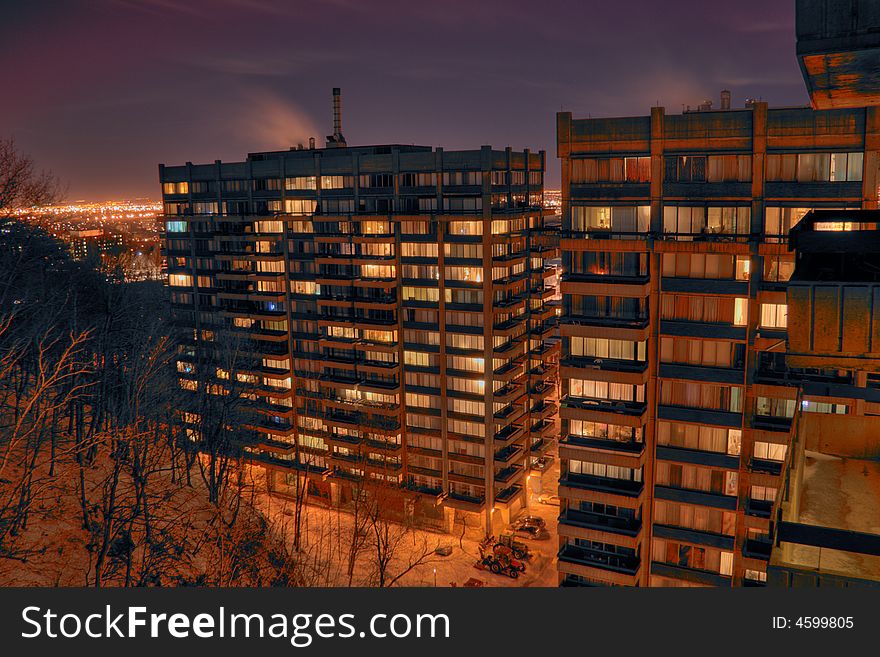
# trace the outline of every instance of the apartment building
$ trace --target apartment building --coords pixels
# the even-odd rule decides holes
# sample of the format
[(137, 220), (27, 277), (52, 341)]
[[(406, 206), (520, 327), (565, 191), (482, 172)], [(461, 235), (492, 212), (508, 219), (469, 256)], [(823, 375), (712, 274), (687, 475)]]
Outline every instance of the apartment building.
[(446, 529), (468, 516), (491, 534), (527, 503), (527, 482), (531, 466), (555, 441), (557, 343), (544, 341), (554, 330), (556, 318), (545, 261), (559, 254), (544, 229), (543, 192), (544, 152), (480, 149), (461, 152), (404, 145), (349, 147), (342, 136), (338, 120), (326, 147), (250, 154), (244, 162), (158, 167), (163, 189), (169, 288), (176, 319), (192, 330), (192, 340), (181, 345), (178, 366), (182, 388), (224, 386), (230, 375), (198, 360), (200, 349), (219, 335), (238, 332), (248, 338), (256, 360), (240, 377), (252, 385), (253, 421), (239, 446), (251, 462), (265, 468), (270, 487), (281, 495), (306, 489), (309, 502), (343, 507), (372, 482), (396, 489), (401, 509), (427, 524)]
[(122, 253), (125, 245), (123, 236), (115, 232), (99, 228), (93, 229), (71, 230), (62, 235), (62, 239), (67, 243), (74, 260), (99, 259), (105, 255)]
[(787, 234), (810, 209), (875, 209), (877, 202), (880, 114), (876, 107), (823, 110), (768, 107), (766, 103), (750, 101), (742, 109), (732, 109), (729, 94), (722, 94), (721, 109), (669, 114), (660, 106), (644, 117), (575, 120), (570, 113), (557, 114), (558, 155), (562, 165), (562, 313), (559, 561), (560, 585), (699, 586), (764, 586), (771, 543), (771, 511), (778, 491), (795, 412), (842, 416), (864, 415), (864, 406), (801, 384), (804, 379), (822, 382), (834, 373), (803, 364), (786, 363), (787, 287), (795, 265)]

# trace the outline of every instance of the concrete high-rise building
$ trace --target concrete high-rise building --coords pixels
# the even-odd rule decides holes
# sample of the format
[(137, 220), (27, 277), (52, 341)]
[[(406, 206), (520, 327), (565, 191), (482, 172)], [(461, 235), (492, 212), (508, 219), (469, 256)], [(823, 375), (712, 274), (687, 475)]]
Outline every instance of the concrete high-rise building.
[(337, 121), (326, 147), (250, 154), (244, 162), (159, 167), (164, 197), (165, 238), (171, 299), (177, 322), (192, 329), (192, 341), (181, 346), (178, 367), (182, 387), (223, 386), (225, 372), (196, 372), (200, 347), (224, 331), (247, 334), (258, 362), (246, 375), (253, 386), (254, 414), (249, 442), (240, 445), (249, 460), (266, 468), (270, 487), (280, 494), (295, 492), (302, 477), (308, 478), (310, 501), (341, 506), (357, 494), (358, 481), (371, 480), (393, 487), (423, 523), (449, 529), (459, 512), (475, 514), (490, 534), (527, 504), (527, 480), (531, 466), (555, 441), (557, 343), (546, 340), (555, 329), (554, 290), (544, 282), (555, 274), (543, 264), (558, 253), (544, 229), (543, 192), (544, 153), (483, 148), (464, 152), (403, 145), (350, 147), (342, 136), (336, 96)]
[[(742, 109), (709, 110), (670, 115), (657, 106), (645, 117), (575, 120), (569, 112), (557, 115), (558, 154), (562, 165), (562, 292), (560, 542), (558, 567), (561, 585), (699, 586), (764, 585), (771, 548), (771, 518), (796, 412), (852, 417), (866, 415), (865, 405), (824, 385), (837, 381), (838, 372), (785, 360), (789, 324), (786, 290), (796, 261), (788, 246), (788, 231), (812, 209), (877, 209), (880, 114), (877, 107), (817, 111), (809, 108), (769, 109), (766, 103), (751, 101)], [(847, 385), (864, 390), (866, 376), (840, 373)]]

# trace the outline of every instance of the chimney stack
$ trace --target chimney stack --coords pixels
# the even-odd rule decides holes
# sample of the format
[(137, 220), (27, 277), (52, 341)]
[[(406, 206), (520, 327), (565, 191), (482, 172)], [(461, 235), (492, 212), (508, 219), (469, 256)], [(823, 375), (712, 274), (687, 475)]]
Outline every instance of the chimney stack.
[(327, 137), (327, 147), (344, 147), (347, 145), (341, 129), (341, 88), (333, 88), (332, 92), (333, 96), (333, 134)]
[(720, 105), (720, 110), (729, 110), (731, 106), (731, 92), (726, 89), (721, 91), (720, 98), (721, 96)]

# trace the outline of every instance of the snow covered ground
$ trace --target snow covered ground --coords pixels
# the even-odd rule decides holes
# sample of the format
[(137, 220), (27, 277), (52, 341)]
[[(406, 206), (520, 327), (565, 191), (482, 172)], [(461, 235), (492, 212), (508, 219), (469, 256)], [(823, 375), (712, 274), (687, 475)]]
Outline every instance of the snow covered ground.
[[(557, 586), (556, 559), (558, 544), (556, 528), (559, 506), (538, 503), (538, 494), (530, 490), (528, 514), (543, 517), (551, 537), (538, 541), (519, 539), (529, 545), (533, 553), (525, 572), (516, 580), (473, 567), (479, 556), (478, 532), (469, 532), (467, 537), (421, 530), (412, 530), (411, 548), (401, 550), (388, 568), (389, 574), (396, 575), (408, 567), (407, 557), (424, 549), (426, 545), (452, 547), (452, 553), (445, 557), (435, 555), (400, 578), (397, 586), (461, 586), (470, 578), (480, 579), (487, 586), (500, 587)], [(305, 506), (303, 510), (303, 554), (307, 566), (314, 574), (313, 584), (320, 586), (349, 586), (346, 554), (353, 532), (353, 518), (350, 513), (314, 506)], [(271, 527), (289, 542), (293, 541), (295, 504), (292, 500), (263, 493), (255, 496), (254, 505), (269, 518)], [(367, 546), (358, 556), (351, 582), (352, 586), (376, 586), (375, 556)], [(551, 468), (541, 475), (543, 493), (556, 494), (559, 471), (557, 458)]]

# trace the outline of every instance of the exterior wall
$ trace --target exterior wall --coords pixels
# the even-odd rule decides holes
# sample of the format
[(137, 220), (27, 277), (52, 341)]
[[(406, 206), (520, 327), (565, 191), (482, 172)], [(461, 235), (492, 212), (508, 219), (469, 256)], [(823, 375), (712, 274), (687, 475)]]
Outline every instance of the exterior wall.
[[(558, 151), (562, 167), (563, 220), (561, 238), (564, 269), (561, 372), (560, 582), (566, 585), (760, 585), (765, 578), (769, 543), (769, 520), (797, 396), (806, 371), (785, 368), (787, 282), (795, 261), (787, 246), (787, 233), (802, 208), (876, 208), (876, 142), (870, 135), (877, 116), (874, 108), (819, 112), (804, 108), (772, 109), (757, 102), (748, 109), (667, 115), (663, 108), (652, 108), (650, 117), (576, 120), (567, 113), (557, 115)], [(832, 393), (820, 371), (803, 395), (821, 408), (864, 414), (864, 405)], [(824, 180), (824, 163), (849, 161), (849, 156), (824, 154), (854, 153), (852, 163), (863, 162), (863, 175)], [(581, 338), (646, 343), (637, 357), (621, 343), (581, 343)], [(602, 425), (616, 425), (617, 440), (609, 440)]]
[(251, 154), (246, 162), (159, 168), (165, 199), (166, 241), (172, 303), (180, 323), (193, 329), (194, 342), (181, 346), (181, 386), (207, 386), (217, 383), (212, 373), (197, 372), (201, 341), (236, 328), (246, 332), (258, 361), (253, 372), (257, 399), (250, 443), (241, 446), (247, 456), (275, 473), (270, 478), (280, 494), (303, 489), (296, 483), (306, 476), (315, 502), (344, 506), (363, 480), (394, 486), (432, 521), (447, 523), (441, 507), (478, 515), (487, 532), (510, 512), (526, 505), (525, 480), (533, 461), (551, 445), (556, 352), (546, 343), (555, 321), (543, 262), (557, 253), (545, 231), (542, 209), (544, 154), (508, 150), (443, 151), (422, 147), (384, 146)]

